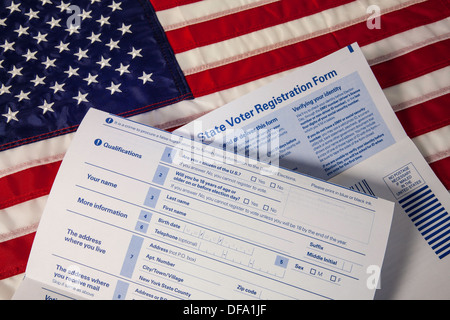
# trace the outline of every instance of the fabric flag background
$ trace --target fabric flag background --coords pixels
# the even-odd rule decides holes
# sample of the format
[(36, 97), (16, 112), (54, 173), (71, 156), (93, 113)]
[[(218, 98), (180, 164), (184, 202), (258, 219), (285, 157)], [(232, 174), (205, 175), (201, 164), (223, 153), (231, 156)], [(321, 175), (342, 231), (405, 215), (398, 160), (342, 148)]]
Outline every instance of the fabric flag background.
[[(188, 122), (302, 66), (354, 42), (358, 42), (399, 120), (445, 187), (450, 190), (450, 18), (450, 3), (446, 0), (385, 0), (381, 1), (347, 0), (319, 0), (315, 1), (281, 0), (149, 0), (156, 13), (156, 18), (145, 3), (135, 0), (79, 1), (81, 22), (80, 37), (73, 42), (65, 24), (68, 15), (60, 9), (69, 4), (59, 0), (29, 1), (34, 5), (7, 0), (0, 2), (0, 114), (1, 144), (5, 145), (0, 154), (0, 298), (10, 298), (23, 275), (34, 235), (53, 180), (72, 136), (79, 118), (62, 123), (71, 111), (93, 106), (103, 106), (109, 111), (129, 116), (134, 120), (169, 130)], [(165, 32), (166, 39), (160, 35), (152, 40), (143, 39), (142, 20), (127, 21), (126, 10), (138, 16), (144, 12), (146, 21), (155, 27), (158, 20)], [(165, 66), (172, 50), (193, 96), (192, 100), (183, 79), (173, 74), (177, 65), (170, 65), (168, 74), (159, 81), (159, 71), (151, 69)], [(55, 137), (35, 127), (44, 116), (51, 116), (48, 132), (61, 130)], [(144, 56), (146, 44), (155, 44), (164, 53), (161, 61), (150, 53)], [(20, 130), (10, 131), (10, 127), (20, 123), (29, 112), (30, 119)], [(109, 15), (111, 26), (103, 32), (100, 25)], [(36, 28), (23, 29), (37, 22), (47, 27), (40, 31)], [(53, 40), (52, 31), (58, 29), (64, 39)], [(5, 36), (1, 28), (9, 28), (12, 37)], [(12, 26), (14, 15), (23, 17)], [(20, 46), (21, 37), (28, 37), (27, 42)], [(140, 30), (141, 37), (120, 39), (133, 36)], [(30, 67), (26, 64), (35, 63), (38, 71)], [(68, 104), (50, 98), (65, 99)], [(40, 12), (48, 8), (53, 14)], [(93, 26), (83, 31), (84, 24)], [(68, 42), (70, 52), (63, 49)], [(63, 91), (56, 90), (64, 82)], [(93, 9), (97, 4), (103, 11)], [(168, 97), (156, 98), (166, 93)], [(98, 33), (101, 41), (95, 41)], [(60, 74), (54, 77), (56, 68)], [(56, 67), (51, 66), (54, 58)]]

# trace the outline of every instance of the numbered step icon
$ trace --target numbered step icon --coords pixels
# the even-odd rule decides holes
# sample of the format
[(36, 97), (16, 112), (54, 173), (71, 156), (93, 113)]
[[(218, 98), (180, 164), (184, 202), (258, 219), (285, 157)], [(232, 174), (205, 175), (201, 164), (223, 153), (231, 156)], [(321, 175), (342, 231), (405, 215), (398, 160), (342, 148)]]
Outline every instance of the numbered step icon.
[(289, 259), (285, 257), (279, 255), (276, 257), (275, 264), (275, 265), (283, 268), (287, 268), (288, 263)]
[(143, 239), (144, 238), (133, 235), (130, 242), (127, 252), (125, 256), (120, 274), (124, 277), (131, 278), (134, 271), (137, 260), (142, 246), (143, 240)]
[(168, 174), (169, 170), (169, 168), (164, 166), (159, 165), (154, 175), (152, 182), (156, 184), (163, 185)]
[(146, 197), (144, 201), (144, 205), (153, 208), (155, 208), (160, 194), (161, 190), (151, 187), (150, 187), (147, 193)]

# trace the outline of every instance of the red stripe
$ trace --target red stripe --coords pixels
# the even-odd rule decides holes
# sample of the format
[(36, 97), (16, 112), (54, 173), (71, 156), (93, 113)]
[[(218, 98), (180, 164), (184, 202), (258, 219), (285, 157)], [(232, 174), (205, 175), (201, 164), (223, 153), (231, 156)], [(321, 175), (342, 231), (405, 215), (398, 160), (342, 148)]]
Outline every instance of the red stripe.
[(159, 11), (168, 9), (183, 5), (184, 5), (192, 3), (199, 2), (202, 0), (150, 0), (150, 2), (155, 10), (155, 11)]
[(434, 162), (429, 165), (446, 188), (448, 190), (450, 190), (450, 157), (446, 157), (446, 158)]
[(354, 1), (355, 0), (335, 0), (319, 1), (311, 1), (283, 0), (222, 17), (216, 19), (195, 24), (174, 30), (166, 32), (167, 37), (175, 53), (183, 52), (198, 47), (211, 44), (222, 41), (255, 31), (270, 27), (316, 13)]
[(450, 94), (447, 94), (425, 102), (402, 110), (395, 112), (398, 118), (409, 137), (412, 138), (443, 127), (449, 125), (450, 125)]
[(361, 46), (380, 40), (384, 38), (416, 27), (443, 19), (450, 14), (446, 7), (439, 1), (427, 1), (382, 16), (382, 28), (369, 30), (365, 22), (289, 46), (277, 49), (229, 64), (186, 76), (186, 78), (195, 97), (201, 96), (236, 86), (312, 62), (349, 44), (356, 41)]
[(381, 86), (384, 88), (392, 86), (412, 79), (449, 65), (450, 59), (450, 54), (441, 54), (444, 52), (450, 52), (450, 39), (447, 39), (416, 50), (409, 53), (382, 63), (372, 66), (372, 70)]
[(23, 202), (45, 195), (49, 193), (55, 177), (62, 161), (57, 161), (57, 162), (41, 165), (26, 169), (10, 175), (0, 178), (0, 190), (3, 190), (0, 194), (0, 209), (6, 208), (17, 204)]
[(32, 233), (27, 235), (10, 240), (0, 243), (0, 280), (6, 278), (25, 272), (26, 266), (32, 245), (36, 233)]

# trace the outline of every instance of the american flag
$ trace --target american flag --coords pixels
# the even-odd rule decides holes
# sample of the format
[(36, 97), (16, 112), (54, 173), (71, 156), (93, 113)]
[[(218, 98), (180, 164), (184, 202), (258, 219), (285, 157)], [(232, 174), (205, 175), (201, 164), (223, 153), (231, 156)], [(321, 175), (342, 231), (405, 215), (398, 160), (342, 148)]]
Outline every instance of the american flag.
[[(154, 45), (148, 37), (153, 31), (145, 10), (138, 1), (109, 2), (104, 4), (99, 1), (77, 1), (76, 6), (62, 1), (58, 4), (52, 4), (50, 0), (17, 2), (7, 0), (2, 6), (4, 17), (0, 21), (0, 47), (2, 51), (0, 75), (0, 104), (3, 118), (0, 124), (0, 149), (3, 150), (37, 140), (66, 133), (75, 130), (87, 110), (93, 106), (115, 114), (128, 115), (144, 112), (180, 98), (180, 89), (173, 83), (184, 79), (171, 79), (172, 70), (161, 63), (157, 64), (145, 63), (150, 60), (162, 61), (161, 55), (167, 54)], [(135, 9), (143, 11), (139, 15), (132, 13)]]
[[(0, 93), (0, 111), (3, 115), (1, 138), (13, 146), (0, 152), (0, 280), (0, 297), (7, 298), (13, 293), (24, 272), (29, 252), (43, 207), (60, 163), (73, 133), (62, 134), (76, 129), (77, 119), (60, 129), (60, 120), (69, 114), (58, 110), (78, 110), (93, 106), (105, 106), (108, 111), (129, 116), (134, 120), (165, 129), (171, 129), (184, 124), (302, 66), (354, 42), (358, 42), (392, 107), (407, 133), (413, 140), (445, 187), (450, 190), (450, 57), (450, 6), (447, 0), (385, 0), (381, 1), (343, 0), (301, 1), (297, 0), (149, 0), (157, 16), (140, 1), (77, 1), (82, 32), (84, 36), (69, 44), (69, 52), (63, 49), (69, 38), (78, 34), (67, 29), (61, 8), (70, 4), (57, 0), (43, 0), (34, 4), (7, 0), (2, 3), (0, 18)], [(122, 15), (128, 7), (133, 12), (144, 10), (148, 19), (164, 28), (165, 36), (157, 39), (171, 48), (195, 99), (189, 99), (189, 91), (177, 90), (175, 97), (163, 98), (165, 107), (150, 111), (140, 108), (153, 104), (144, 97), (152, 85), (160, 84), (149, 96), (172, 90), (166, 81), (157, 81), (154, 58), (143, 54), (148, 40), (143, 38), (139, 21), (129, 21)], [(56, 137), (41, 132), (29, 133), (44, 116), (51, 116), (51, 130), (62, 130)], [(108, 22), (115, 25), (96, 42), (99, 25), (109, 16)], [(27, 123), (14, 134), (7, 127), (27, 119)], [(46, 9), (59, 14), (54, 16), (61, 26), (52, 28), (52, 14), (43, 14)], [(53, 30), (59, 29), (63, 39), (53, 38)], [(14, 15), (23, 17), (13, 25), (9, 25)], [(128, 94), (119, 98), (128, 82)], [(122, 51), (122, 58), (113, 58), (116, 51)], [(57, 88), (65, 78), (64, 92)], [(9, 36), (1, 30), (6, 27), (13, 33)], [(21, 65), (36, 65), (32, 73), (29, 68)], [(52, 51), (48, 52), (50, 41), (54, 41)], [(82, 31), (85, 23), (94, 25)], [(41, 23), (41, 30), (30, 24)], [(18, 45), (22, 38), (28, 37), (24, 44)], [(57, 68), (59, 76), (49, 74)], [(27, 144), (21, 145), (22, 139), (29, 139)], [(69, 56), (65, 59), (56, 57), (65, 54)], [(184, 79), (176, 79), (175, 86)], [(34, 139), (35, 135), (46, 139)], [(90, 45), (101, 47), (94, 50)]]

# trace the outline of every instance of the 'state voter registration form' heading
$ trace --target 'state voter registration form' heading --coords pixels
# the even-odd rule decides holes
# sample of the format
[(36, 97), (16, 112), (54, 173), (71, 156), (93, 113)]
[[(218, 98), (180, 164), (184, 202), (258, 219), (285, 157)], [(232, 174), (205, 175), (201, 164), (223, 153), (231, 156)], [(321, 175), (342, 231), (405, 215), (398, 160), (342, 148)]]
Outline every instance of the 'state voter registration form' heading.
[(393, 203), (297, 173), (265, 164), (121, 118), (91, 108), (82, 123), (62, 164), (53, 187), (34, 242), (24, 281), (14, 298), (21, 299), (145, 299), (154, 300), (177, 299), (372, 299), (376, 288), (373, 284), (374, 268), (382, 265), (393, 212)]

